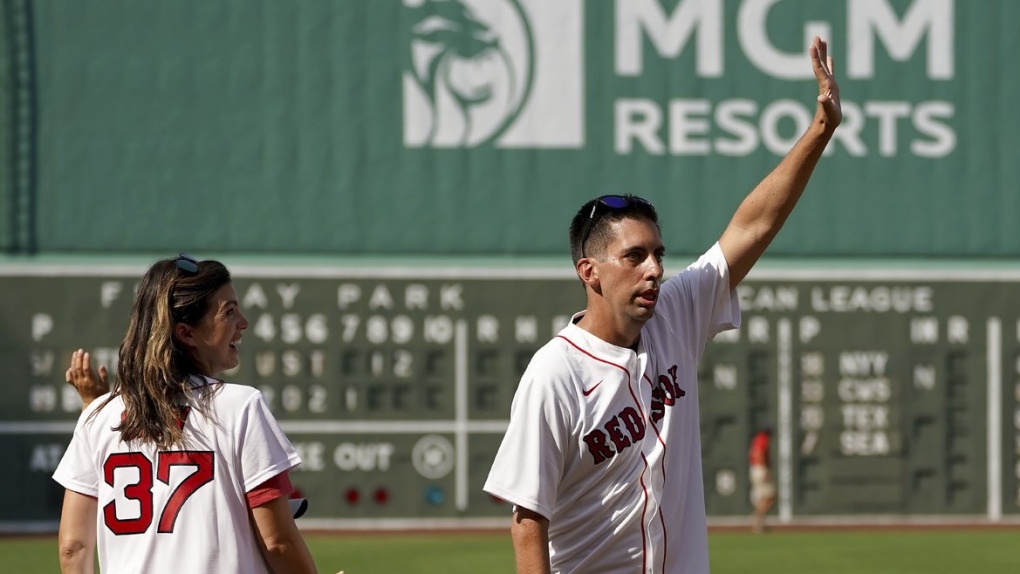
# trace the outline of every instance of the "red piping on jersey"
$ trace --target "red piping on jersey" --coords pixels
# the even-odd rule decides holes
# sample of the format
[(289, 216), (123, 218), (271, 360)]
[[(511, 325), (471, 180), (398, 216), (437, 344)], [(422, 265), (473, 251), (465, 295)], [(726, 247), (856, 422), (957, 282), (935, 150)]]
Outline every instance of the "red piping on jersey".
[[(634, 393), (631, 383), (631, 374), (628, 369), (623, 366), (596, 356), (584, 349), (563, 335), (557, 335), (581, 353), (597, 361), (621, 369), (627, 376), (627, 387), (633, 401), (641, 416), (646, 422), (646, 428), (650, 425), (655, 431), (658, 438), (659, 433), (650, 419), (645, 414), (640, 402)], [(648, 488), (645, 484), (643, 477), (649, 466), (644, 453), (640, 452), (644, 464), (644, 468), (639, 476), (639, 482), (642, 488), (643, 503), (641, 523), (642, 549), (642, 572), (646, 572), (648, 540), (645, 525), (645, 521), (649, 497)], [(661, 521), (662, 512), (660, 505), (659, 513)], [(665, 530), (664, 532), (664, 543), (665, 541)]]
[[(661, 504), (658, 512), (663, 533), (663, 572), (665, 572), (666, 559), (668, 547), (667, 530), (664, 519), (663, 510)], [(663, 451), (661, 463), (662, 473), (664, 485), (666, 481), (666, 470), (665, 461), (668, 450), (657, 428), (654, 424), (649, 424), (655, 432), (658, 439), (663, 447)], [(644, 374), (643, 378), (648, 381), (654, 391), (655, 384)]]
[[(645, 456), (642, 451), (641, 454), (645, 467), (639, 477), (639, 481), (645, 494), (641, 520), (641, 529), (643, 546), (642, 547), (642, 573), (647, 572), (647, 563), (648, 559), (646, 550), (648, 545), (647, 536), (645, 525), (648, 503), (647, 488), (644, 482), (644, 472), (650, 469)], [(661, 508), (659, 514), (661, 518)]]
[[(663, 447), (663, 454), (661, 463), (664, 483), (666, 480), (666, 473), (665, 460), (667, 451), (665, 443), (660, 434), (658, 429), (654, 423), (649, 420), (649, 426), (651, 426), (655, 432), (657, 438)], [(643, 374), (643, 378), (648, 381), (654, 392), (655, 387), (654, 383), (647, 376)]]
[[(666, 445), (659, 432), (657, 427), (654, 422), (649, 419), (649, 424), (653, 429), (660, 443), (661, 443), (664, 448)], [(646, 376), (648, 375), (642, 374), (643, 378), (648, 381), (653, 391), (654, 391), (655, 387), (654, 383)], [(664, 456), (663, 459), (663, 467), (664, 479), (665, 477)]]
[(663, 537), (663, 547), (662, 568), (662, 572), (665, 573), (666, 571), (666, 562), (668, 546), (667, 531), (666, 524), (665, 524), (662, 506), (660, 505), (658, 514), (660, 519), (660, 523), (662, 527)]
[(210, 383), (208, 379), (204, 384), (190, 387), (193, 389), (201, 389), (207, 387), (224, 383), (224, 381), (213, 379)]

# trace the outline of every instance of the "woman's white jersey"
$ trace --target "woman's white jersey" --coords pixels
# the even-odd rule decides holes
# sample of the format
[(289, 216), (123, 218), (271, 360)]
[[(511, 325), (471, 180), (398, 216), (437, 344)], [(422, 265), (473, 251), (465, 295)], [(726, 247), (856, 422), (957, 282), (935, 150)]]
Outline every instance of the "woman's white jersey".
[(195, 378), (194, 398), (202, 385), (215, 385), (206, 418), (197, 408), (182, 407), (185, 446), (161, 452), (151, 443), (123, 442), (119, 432), (111, 430), (120, 424), (124, 406), (121, 397), (116, 397), (93, 417), (92, 413), (107, 397), (98, 398), (80, 417), (71, 442), (53, 476), (64, 488), (98, 499), (97, 543), (101, 568), (105, 574), (268, 573), (252, 527), (246, 493), (262, 483), (301, 463), (299, 456), (276, 422), (259, 391), (250, 387)]
[(728, 266), (717, 243), (694, 264), (662, 284), (654, 316), (642, 327), (637, 351), (609, 344), (575, 325), (580, 315), (536, 353), (523, 376), (512, 403), (510, 423), (484, 487), (487, 492), (548, 518), (552, 572), (563, 574), (704, 574), (710, 571), (702, 475), (697, 370), (706, 342), (717, 333), (740, 325), (738, 297), (730, 290)]

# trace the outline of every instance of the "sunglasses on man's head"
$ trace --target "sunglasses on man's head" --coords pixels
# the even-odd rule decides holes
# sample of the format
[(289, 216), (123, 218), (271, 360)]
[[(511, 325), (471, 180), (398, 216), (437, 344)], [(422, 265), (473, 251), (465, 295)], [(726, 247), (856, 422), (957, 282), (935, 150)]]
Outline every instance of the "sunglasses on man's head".
[[(595, 216), (598, 211), (600, 215), (608, 211), (613, 212), (622, 210), (632, 205), (652, 205), (646, 200), (637, 196), (605, 195), (598, 198), (593, 205), (580, 243), (582, 255), (582, 257), (586, 257), (585, 252), (585, 245), (595, 224), (599, 220)], [(603, 206), (608, 209), (600, 211), (599, 207)]]
[(180, 253), (178, 257), (175, 260), (176, 267), (181, 270), (188, 273), (198, 273), (199, 269), (199, 262), (193, 257), (185, 253)]

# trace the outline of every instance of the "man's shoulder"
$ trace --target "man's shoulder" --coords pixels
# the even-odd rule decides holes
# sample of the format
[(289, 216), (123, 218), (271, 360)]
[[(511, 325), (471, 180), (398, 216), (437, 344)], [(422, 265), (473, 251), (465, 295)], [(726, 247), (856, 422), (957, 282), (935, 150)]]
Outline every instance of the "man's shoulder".
[(533, 354), (522, 376), (516, 394), (537, 397), (557, 397), (558, 401), (576, 396), (581, 369), (574, 357), (577, 352), (577, 344), (561, 334), (548, 341)]
[(571, 350), (578, 349), (582, 349), (585, 345), (580, 328), (573, 325), (563, 329), (542, 345), (532, 356), (532, 362), (562, 361)]
[(727, 278), (729, 273), (729, 267), (725, 256), (720, 246), (717, 242), (698, 258), (690, 263), (674, 275), (666, 278), (662, 287), (670, 286), (679, 290), (682, 285), (698, 282), (700, 278), (710, 278), (714, 281)]
[(595, 340), (593, 336), (576, 327), (563, 330), (535, 352), (529, 366), (537, 365), (546, 370), (567, 374), (580, 370), (585, 370), (585, 365), (594, 359), (598, 362), (603, 362), (607, 359), (618, 363), (618, 358), (614, 352), (619, 350), (600, 340)]
[(558, 334), (537, 350), (532, 356), (525, 372), (525, 376), (534, 376), (540, 372), (543, 378), (558, 378), (563, 375), (567, 375), (572, 370), (568, 356), (574, 347), (572, 341)]

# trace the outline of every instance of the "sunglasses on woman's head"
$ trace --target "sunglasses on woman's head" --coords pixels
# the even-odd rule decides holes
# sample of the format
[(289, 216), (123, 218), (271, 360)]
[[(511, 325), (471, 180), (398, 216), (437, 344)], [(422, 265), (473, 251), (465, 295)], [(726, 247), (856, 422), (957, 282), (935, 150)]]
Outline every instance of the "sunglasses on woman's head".
[(185, 253), (180, 253), (178, 257), (175, 260), (176, 267), (185, 272), (193, 274), (198, 273), (199, 269), (199, 262), (193, 257)]
[(608, 210), (601, 210), (600, 215), (608, 211), (614, 212), (622, 210), (633, 204), (646, 205), (652, 205), (646, 200), (637, 196), (605, 195), (598, 198), (593, 205), (580, 243), (582, 253), (582, 257), (586, 257), (585, 252), (585, 246), (592, 229), (597, 221), (596, 214), (599, 210), (599, 206), (605, 206)]

